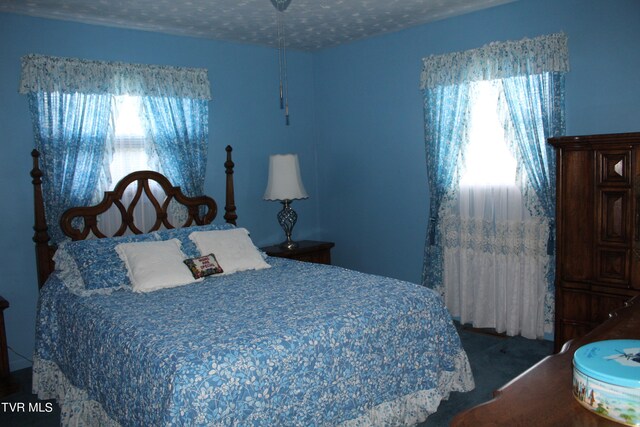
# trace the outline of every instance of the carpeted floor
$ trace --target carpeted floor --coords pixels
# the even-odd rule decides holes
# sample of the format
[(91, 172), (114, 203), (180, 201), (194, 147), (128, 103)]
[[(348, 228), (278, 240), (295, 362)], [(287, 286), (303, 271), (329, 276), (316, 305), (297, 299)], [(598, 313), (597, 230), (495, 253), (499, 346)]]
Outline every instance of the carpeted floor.
[(476, 387), (471, 391), (466, 393), (452, 392), (448, 400), (441, 402), (436, 413), (431, 415), (426, 421), (417, 427), (433, 427), (448, 426), (450, 421), (456, 414), (493, 398), (493, 391), (497, 389), (539, 361), (553, 352), (553, 342), (541, 340), (530, 340), (519, 336), (515, 337), (498, 336), (474, 331), (469, 328), (457, 326), (464, 348), (468, 355), (473, 373)]
[[(504, 337), (482, 333), (458, 326), (461, 339), (469, 357), (476, 384), (475, 390), (467, 393), (452, 393), (448, 400), (442, 402), (436, 413), (430, 416), (426, 422), (419, 425), (419, 427), (428, 427), (447, 426), (455, 414), (492, 398), (492, 392), (529, 367), (552, 352), (553, 342), (530, 340), (519, 337)], [(0, 426), (9, 427), (48, 427), (59, 426), (60, 413), (58, 406), (54, 403), (42, 402), (30, 393), (31, 385), (31, 369), (24, 369), (11, 373), (21, 384), (21, 391), (0, 400)], [(11, 403), (15, 409), (19, 403), (24, 403), (25, 411), (11, 411)], [(41, 412), (29, 412), (29, 403), (38, 405)]]

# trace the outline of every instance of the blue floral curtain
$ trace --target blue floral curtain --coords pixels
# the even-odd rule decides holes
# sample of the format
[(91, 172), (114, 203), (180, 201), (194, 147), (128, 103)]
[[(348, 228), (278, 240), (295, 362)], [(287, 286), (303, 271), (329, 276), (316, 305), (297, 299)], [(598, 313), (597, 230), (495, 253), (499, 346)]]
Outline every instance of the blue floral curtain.
[(70, 207), (90, 205), (94, 200), (99, 183), (108, 181), (107, 137), (110, 130), (111, 104), (111, 95), (99, 94), (32, 92), (28, 96), (33, 121), (36, 147), (41, 154), (41, 167), (43, 174), (43, 195), (47, 222), (50, 226), (50, 236), (54, 244), (62, 241), (64, 236), (59, 226), (59, 220), (63, 212)]
[(428, 180), (430, 192), (430, 214), (423, 266), (423, 284), (429, 287), (440, 291), (443, 283), (443, 252), (441, 230), (438, 226), (439, 212), (443, 201), (448, 194), (458, 170), (457, 166), (466, 141), (470, 84), (461, 83), (456, 85), (443, 85), (424, 89), (425, 141)]
[(564, 104), (564, 74), (557, 72), (534, 74), (532, 69), (532, 74), (502, 79), (503, 92), (506, 109), (505, 113), (509, 119), (505, 121), (508, 138), (513, 144), (513, 150), (526, 171), (528, 182), (535, 192), (538, 204), (543, 210), (538, 213), (547, 217), (550, 222), (548, 253), (552, 255), (554, 248), (555, 188), (555, 152), (552, 146), (546, 142), (548, 138), (563, 135), (565, 131)]
[(41, 153), (45, 210), (53, 241), (58, 242), (64, 238), (58, 226), (60, 215), (71, 206), (89, 205), (96, 194), (106, 189), (111, 148), (108, 137), (112, 129), (111, 116), (113, 96), (132, 95), (146, 98), (150, 114), (162, 115), (151, 120), (152, 139), (157, 143), (157, 153), (162, 153), (164, 170), (190, 194), (201, 194), (205, 171), (208, 133), (208, 101), (210, 97), (210, 88), (206, 69), (198, 69), (96, 61), (38, 55), (26, 55), (22, 60), (20, 92), (29, 96), (36, 146)]
[(146, 96), (142, 98), (144, 111), (144, 119), (155, 150), (164, 173), (174, 185), (180, 186), (184, 193), (190, 196), (195, 196), (203, 194), (204, 181), (207, 159), (208, 123), (208, 105), (207, 100), (171, 97)]

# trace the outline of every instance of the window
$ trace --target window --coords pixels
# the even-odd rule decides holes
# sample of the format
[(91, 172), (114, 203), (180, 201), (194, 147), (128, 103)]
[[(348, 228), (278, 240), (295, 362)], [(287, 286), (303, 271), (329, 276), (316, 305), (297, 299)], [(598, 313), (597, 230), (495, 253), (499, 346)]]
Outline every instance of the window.
[(159, 165), (156, 159), (149, 157), (149, 142), (144, 129), (142, 119), (142, 101), (140, 97), (124, 95), (114, 97), (114, 120), (115, 128), (114, 133), (113, 156), (110, 165), (111, 182), (108, 189), (113, 189), (117, 182), (129, 173), (139, 170), (159, 170)]
[[(109, 190), (113, 190), (116, 184), (123, 178), (130, 173), (141, 170), (153, 170), (161, 172), (159, 163), (156, 156), (152, 155), (152, 143), (147, 135), (143, 121), (142, 98), (137, 96), (122, 95), (113, 97), (113, 109), (112, 113), (114, 122), (113, 151), (109, 167), (110, 175), (110, 181), (107, 186)], [(144, 192), (133, 213), (136, 223), (146, 231), (155, 221), (155, 209)], [(121, 215), (117, 207), (113, 206), (110, 210), (99, 216), (101, 230), (108, 235), (114, 234), (121, 225)], [(127, 187), (122, 199), (127, 208), (134, 198), (138, 186), (134, 184)], [(162, 192), (155, 183), (151, 183), (151, 190), (156, 198), (161, 197)]]
[(468, 146), (463, 154), (464, 165), (459, 184), (461, 188), (470, 187), (515, 186), (516, 178), (517, 162), (509, 148), (505, 137), (504, 126), (498, 114), (498, 105), (501, 85), (496, 81), (480, 81), (473, 84), (472, 90), (475, 94), (471, 107)]
[[(210, 86), (206, 69), (105, 62), (37, 55), (23, 56), (20, 93), (27, 94), (32, 114), (36, 147), (42, 156), (42, 163), (52, 167), (43, 168), (43, 182), (49, 183), (43, 197), (52, 242), (57, 243), (66, 239), (58, 224), (61, 214), (72, 206), (90, 206), (106, 190), (132, 169), (147, 169), (161, 163), (167, 178), (187, 195), (195, 196), (203, 193), (207, 157)], [(115, 151), (112, 144), (114, 112), (118, 112), (117, 107), (121, 107), (118, 116), (117, 145)], [(135, 100), (126, 100), (114, 103), (114, 98), (133, 91), (140, 96)], [(140, 104), (149, 113), (145, 120), (150, 126), (140, 126)], [(144, 157), (153, 150), (160, 162)], [(140, 128), (147, 129), (146, 139), (141, 136)], [(129, 101), (136, 102), (137, 107), (127, 107)], [(114, 164), (106, 164), (105, 159), (114, 160)]]
[(561, 33), (518, 41), (494, 42), (477, 49), (424, 58), (421, 79), (424, 97), (425, 127), (425, 143), (430, 196), (429, 226), (423, 266), (423, 283), (441, 293), (451, 314), (478, 327), (490, 327), (509, 335), (520, 334), (529, 338), (539, 337), (553, 329), (553, 257), (552, 250), (555, 209), (554, 182), (555, 156), (545, 140), (550, 136), (562, 134), (564, 130), (564, 75), (568, 69), (567, 38)]

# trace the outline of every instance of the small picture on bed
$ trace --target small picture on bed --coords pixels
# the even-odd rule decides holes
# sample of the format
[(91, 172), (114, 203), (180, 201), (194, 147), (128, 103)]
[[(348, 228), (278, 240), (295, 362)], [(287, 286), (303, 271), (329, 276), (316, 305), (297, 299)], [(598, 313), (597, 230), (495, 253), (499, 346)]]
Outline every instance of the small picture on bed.
[[(44, 238), (36, 240), (41, 285), (33, 369), (33, 389), (40, 399), (56, 399), (61, 407), (62, 425), (158, 426), (163, 425), (215, 426), (369, 426), (414, 425), (424, 421), (452, 391), (469, 391), (475, 386), (468, 360), (450, 316), (440, 297), (432, 290), (411, 283), (332, 266), (267, 256), (255, 246), (249, 230), (237, 224), (232, 184), (228, 183), (225, 223), (214, 223), (216, 203), (208, 197), (186, 198), (162, 176), (158, 185), (186, 207), (187, 217), (180, 225), (165, 223), (167, 215), (160, 203), (157, 228), (143, 234), (124, 230), (116, 237), (101, 236), (95, 218), (117, 200), (118, 187), (95, 207), (70, 209), (62, 216), (63, 231), (71, 238), (53, 249)], [(159, 176), (140, 173), (122, 181), (144, 187)], [(36, 230), (47, 230), (38, 200), (39, 184), (34, 182), (36, 198)]]

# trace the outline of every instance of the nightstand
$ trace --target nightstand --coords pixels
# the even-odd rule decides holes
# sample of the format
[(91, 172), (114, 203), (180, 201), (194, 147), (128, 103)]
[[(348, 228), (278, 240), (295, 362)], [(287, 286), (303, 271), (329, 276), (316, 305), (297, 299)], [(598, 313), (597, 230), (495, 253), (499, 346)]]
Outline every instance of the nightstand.
[(16, 380), (11, 376), (10, 372), (8, 355), (4, 319), (4, 310), (9, 307), (9, 302), (0, 295), (0, 397), (3, 397), (18, 391), (19, 386)]
[(325, 242), (304, 240), (302, 241), (298, 241), (298, 247), (294, 249), (290, 250), (282, 248), (278, 245), (274, 245), (261, 248), (267, 255), (277, 257), (286, 258), (309, 262), (324, 264), (331, 264), (331, 259), (330, 250), (336, 245), (332, 242)]

